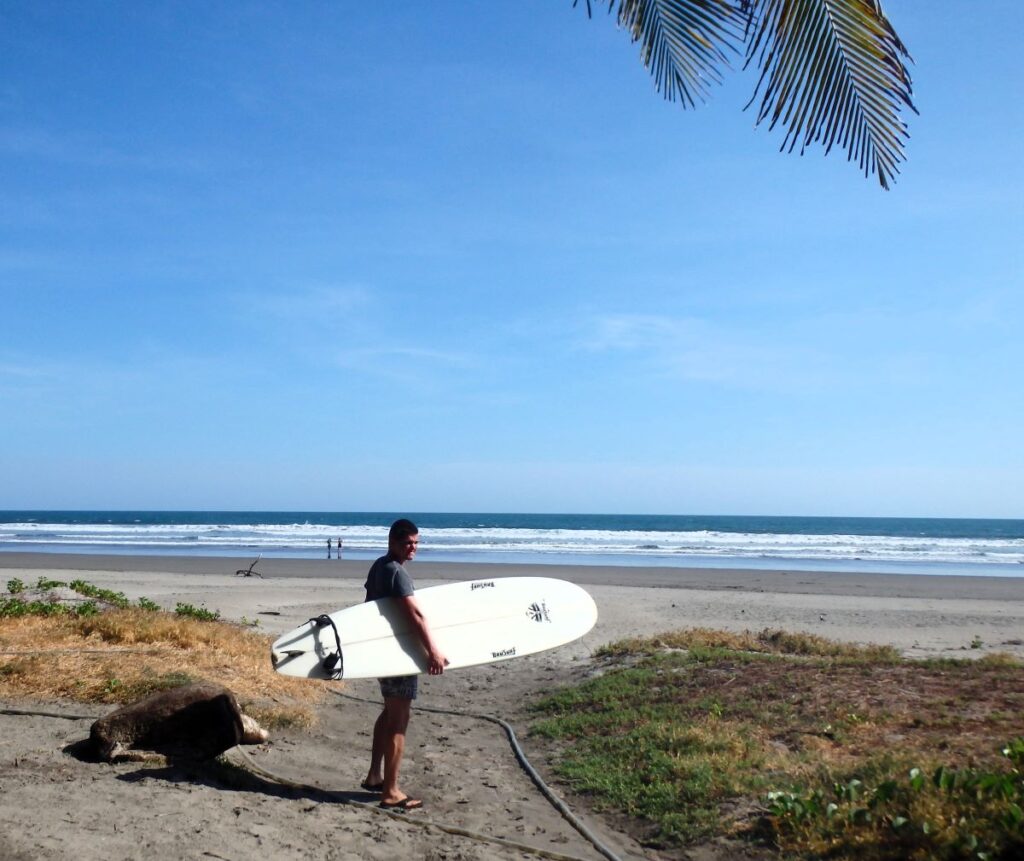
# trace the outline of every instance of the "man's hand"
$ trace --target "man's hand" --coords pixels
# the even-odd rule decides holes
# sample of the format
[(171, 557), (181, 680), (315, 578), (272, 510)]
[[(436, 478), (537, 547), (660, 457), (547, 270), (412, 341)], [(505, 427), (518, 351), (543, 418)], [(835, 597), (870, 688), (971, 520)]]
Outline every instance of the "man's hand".
[(428, 671), (430, 675), (439, 675), (443, 673), (445, 667), (449, 665), (450, 661), (445, 656), (439, 652), (432, 652), (428, 654)]

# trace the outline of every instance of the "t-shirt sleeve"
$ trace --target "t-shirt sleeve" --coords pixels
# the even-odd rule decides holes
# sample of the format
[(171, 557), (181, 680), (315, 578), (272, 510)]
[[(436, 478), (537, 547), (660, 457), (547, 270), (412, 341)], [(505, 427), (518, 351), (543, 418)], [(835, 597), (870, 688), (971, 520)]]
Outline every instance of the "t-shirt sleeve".
[(392, 597), (407, 597), (414, 594), (414, 588), (412, 579), (404, 567), (395, 561), (382, 556), (371, 568), (365, 584), (366, 594), (366, 601)]
[(407, 597), (414, 594), (414, 588), (412, 579), (406, 570), (400, 565), (396, 564), (392, 584), (391, 595), (395, 597)]

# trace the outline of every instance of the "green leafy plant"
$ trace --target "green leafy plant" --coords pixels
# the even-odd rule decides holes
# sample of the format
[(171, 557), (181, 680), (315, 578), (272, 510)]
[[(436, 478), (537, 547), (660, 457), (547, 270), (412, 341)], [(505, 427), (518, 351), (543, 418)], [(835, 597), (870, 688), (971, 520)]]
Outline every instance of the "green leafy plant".
[(25, 585), (21, 579), (17, 578), (13, 578), (7, 581), (7, 588), (10, 593), (16, 595), (24, 591)]
[(932, 859), (975, 858), (981, 860), (1017, 857), (1024, 848), (1024, 775), (1020, 772), (1024, 756), (1024, 739), (1016, 738), (1001, 750), (1010, 767), (1006, 770), (941, 767), (935, 768), (929, 777), (921, 767), (913, 767), (902, 776), (880, 780), (871, 786), (858, 778), (803, 790), (768, 792), (765, 802), (781, 842), (811, 847), (818, 854), (842, 854), (857, 845), (862, 851), (871, 846), (870, 857), (887, 858), (926, 857)]
[(71, 608), (53, 601), (42, 601), (38, 600), (26, 601), (19, 597), (0, 599), (0, 618), (11, 617), (38, 616), (51, 616), (68, 615), (73, 612)]
[(217, 621), (221, 618), (219, 611), (211, 611), (205, 608), (197, 607), (187, 603), (180, 602), (176, 604), (175, 614), (179, 616), (195, 619), (201, 621)]
[(124, 609), (130, 606), (130, 602), (123, 593), (101, 588), (82, 580), (74, 580), (69, 584), (71, 589), (80, 594), (86, 597), (94, 598), (107, 604), (116, 607)]

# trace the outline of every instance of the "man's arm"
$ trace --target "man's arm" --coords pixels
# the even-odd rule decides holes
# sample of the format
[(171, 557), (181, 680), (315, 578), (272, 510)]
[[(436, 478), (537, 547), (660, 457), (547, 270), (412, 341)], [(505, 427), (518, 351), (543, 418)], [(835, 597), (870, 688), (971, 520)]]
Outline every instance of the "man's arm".
[(404, 609), (427, 654), (429, 675), (440, 675), (449, 661), (438, 648), (434, 640), (425, 616), (419, 606), (414, 595), (395, 599)]

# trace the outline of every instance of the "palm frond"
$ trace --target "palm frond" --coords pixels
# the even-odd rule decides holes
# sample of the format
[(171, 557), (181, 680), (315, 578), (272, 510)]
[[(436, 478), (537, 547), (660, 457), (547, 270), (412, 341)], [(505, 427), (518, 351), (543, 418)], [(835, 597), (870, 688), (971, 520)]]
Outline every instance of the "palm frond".
[[(735, 0), (618, 0), (617, 24), (629, 32), (633, 42), (640, 42), (642, 63), (651, 71), (657, 89), (669, 101), (679, 100), (685, 107), (694, 107), (698, 99), (702, 101), (707, 97), (708, 83), (721, 83), (720, 68), (729, 66), (729, 53), (736, 53), (736, 44), (741, 42), (746, 20)], [(609, 0), (609, 12), (615, 7), (615, 0)], [(588, 13), (591, 3), (587, 0)]]
[[(780, 149), (792, 151), (799, 142), (801, 154), (810, 143), (821, 142), (828, 153), (837, 144), (847, 151), (848, 160), (857, 160), (866, 176), (876, 174), (882, 187), (887, 188), (898, 172), (908, 134), (900, 113), (904, 106), (914, 111), (911, 80), (906, 65), (910, 55), (881, 9), (880, 0), (618, 0), (618, 21), (641, 46), (641, 57), (664, 97), (690, 107), (707, 96), (708, 84), (721, 82), (719, 69), (729, 65), (729, 55), (740, 42), (747, 45), (746, 66), (755, 61), (762, 71), (750, 104), (763, 94), (756, 123), (770, 120), (770, 129), (781, 123), (787, 131)], [(609, 13), (615, 8), (616, 0), (608, 0)], [(589, 15), (592, 0), (585, 0)]]
[(801, 154), (809, 144), (820, 141), (829, 152), (836, 143), (847, 151), (848, 160), (857, 160), (866, 176), (876, 174), (882, 187), (887, 189), (904, 157), (904, 145), (909, 133), (899, 113), (904, 105), (913, 111), (911, 79), (903, 60), (910, 56), (882, 11), (878, 0), (741, 0), (749, 16), (748, 63), (755, 60), (762, 72), (751, 104), (764, 87), (757, 123), (770, 119), (769, 129), (781, 122), (787, 131), (780, 149), (792, 151), (799, 142)]

